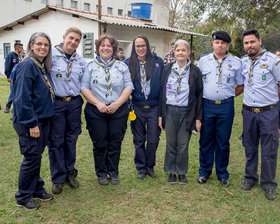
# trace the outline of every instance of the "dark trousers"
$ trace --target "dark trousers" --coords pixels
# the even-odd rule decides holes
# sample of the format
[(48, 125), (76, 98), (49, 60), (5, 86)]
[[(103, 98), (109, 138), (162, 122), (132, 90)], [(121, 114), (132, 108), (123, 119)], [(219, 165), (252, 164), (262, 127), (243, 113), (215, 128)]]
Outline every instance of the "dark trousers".
[(83, 100), (80, 96), (68, 102), (64, 102), (60, 100), (55, 100), (55, 108), (54, 115), (52, 119), (50, 133), (49, 150), (49, 154), (50, 166), (52, 182), (58, 184), (62, 184), (65, 182), (68, 175), (70, 171), (74, 171), (76, 176), (78, 172), (75, 167), (76, 157), (76, 144), (78, 137), (81, 132), (81, 115)]
[(136, 106), (135, 108), (136, 120), (131, 122), (131, 128), (133, 136), (133, 140), (135, 148), (135, 155), (134, 160), (137, 170), (142, 173), (146, 173), (148, 171), (153, 171), (155, 165), (156, 155), (156, 151), (158, 146), (160, 133), (160, 129), (158, 125), (158, 106), (151, 106), (151, 107), (147, 109)]
[(275, 180), (277, 160), (277, 155), (279, 142), (278, 137), (279, 136), (278, 129), (278, 107), (270, 110), (259, 113), (255, 113), (242, 109), (243, 121), (243, 145), (245, 148), (246, 162), (244, 179), (249, 182), (254, 184), (258, 183), (258, 176), (257, 172), (258, 168), (258, 150), (259, 140), (261, 140), (261, 177), (260, 179), (261, 185), (265, 190), (274, 189), (278, 186)]
[(95, 172), (98, 177), (104, 177), (108, 175), (112, 177), (118, 177), (119, 173), (118, 167), (120, 158), (121, 148), (121, 144), (125, 134), (127, 126), (128, 108), (127, 104), (125, 104), (118, 109), (113, 115), (108, 114), (100, 113), (96, 107), (88, 103), (87, 104), (85, 110), (85, 115), (87, 126), (88, 131), (93, 143), (93, 150), (95, 166)]
[(6, 103), (6, 108), (10, 108), (12, 104), (12, 94), (13, 96), (12, 91), (13, 86), (11, 82), (10, 87), (10, 92), (7, 104)]
[(234, 102), (233, 97), (230, 101), (220, 104), (214, 104), (203, 100), (203, 115), (202, 124), (199, 143), (200, 143), (200, 165), (199, 172), (200, 176), (209, 177), (212, 172), (214, 161), (215, 159), (216, 174), (219, 179), (228, 179), (229, 175), (227, 169), (229, 162), (230, 149), (230, 145), (229, 141), (230, 139), (233, 121), (234, 115)]
[(45, 119), (39, 120), (38, 124), (40, 132), (40, 138), (33, 138), (29, 136), (29, 128), (26, 128), (20, 124), (16, 118), (14, 118), (14, 128), (19, 136), (19, 140), (20, 150), (24, 157), (20, 168), (18, 184), (18, 190), (15, 195), (16, 200), (20, 203), (26, 203), (30, 201), (34, 195), (40, 195), (45, 193), (44, 187), (44, 182), (40, 176), (41, 160), (44, 149), (47, 144), (48, 138), (49, 137), (50, 119)]
[(164, 166), (164, 171), (170, 173), (175, 172), (179, 175), (187, 174), (188, 169), (188, 162), (189, 158), (188, 151), (189, 142), (191, 137), (191, 132), (186, 130), (187, 120), (187, 107), (167, 106), (166, 113), (166, 123), (165, 127), (166, 133), (166, 150)]

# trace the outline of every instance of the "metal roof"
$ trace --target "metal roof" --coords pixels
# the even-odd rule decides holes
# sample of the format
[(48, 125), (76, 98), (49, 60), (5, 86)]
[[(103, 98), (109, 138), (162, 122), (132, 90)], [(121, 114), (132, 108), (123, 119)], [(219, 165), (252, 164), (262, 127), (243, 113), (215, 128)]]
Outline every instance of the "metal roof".
[(101, 20), (98, 19), (98, 17), (97, 13), (90, 12), (67, 8), (57, 6), (49, 5), (32, 13), (13, 22), (4, 26), (0, 27), (0, 30), (4, 30), (7, 28), (15, 26), (33, 18), (35, 16), (37, 16), (45, 13), (49, 10), (55, 10), (67, 13), (81, 17), (85, 18), (105, 24), (117, 25), (135, 27), (153, 29), (157, 30), (161, 30), (178, 33), (197, 36), (210, 37), (208, 36), (203, 34), (192, 32), (185, 30), (176, 28), (172, 28), (167, 26), (159, 25), (155, 24), (150, 21), (146, 21), (138, 19), (120, 17), (107, 15), (102, 15)]

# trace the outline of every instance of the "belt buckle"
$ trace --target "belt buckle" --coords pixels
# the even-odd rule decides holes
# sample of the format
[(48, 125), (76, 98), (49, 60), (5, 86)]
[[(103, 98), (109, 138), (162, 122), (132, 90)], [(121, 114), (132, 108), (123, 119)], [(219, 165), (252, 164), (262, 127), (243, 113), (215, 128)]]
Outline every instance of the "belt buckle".
[(63, 100), (65, 102), (70, 102), (71, 101), (71, 97), (69, 95), (68, 97), (64, 97)]
[(221, 100), (215, 100), (215, 104), (221, 104)]
[(149, 106), (143, 106), (144, 109), (149, 109), (151, 107)]
[(253, 112), (257, 113), (261, 112), (261, 109), (259, 108), (253, 108), (253, 110), (252, 108)]

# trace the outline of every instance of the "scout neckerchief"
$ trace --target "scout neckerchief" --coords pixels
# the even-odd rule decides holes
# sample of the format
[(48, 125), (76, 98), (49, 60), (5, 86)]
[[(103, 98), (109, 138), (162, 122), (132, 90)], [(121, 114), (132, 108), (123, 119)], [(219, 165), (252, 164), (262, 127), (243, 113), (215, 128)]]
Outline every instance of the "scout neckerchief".
[(250, 85), (252, 81), (253, 69), (254, 66), (256, 61), (266, 52), (266, 49), (262, 49), (259, 55), (255, 58), (249, 57), (249, 58), (251, 62), (250, 69), (249, 67), (248, 80), (248, 84)]
[(63, 45), (56, 45), (55, 47), (62, 55), (65, 59), (66, 59), (67, 63), (66, 78), (63, 80), (68, 81), (70, 81), (71, 73), (71, 67), (73, 62), (76, 58), (76, 51), (73, 51), (75, 52), (71, 55), (70, 59), (68, 59), (64, 51), (61, 46)]
[[(20, 54), (16, 54), (18, 55), (18, 62), (19, 64), (22, 60), (22, 58)], [(17, 53), (17, 52), (16, 51), (16, 53)]]
[(51, 82), (49, 80), (47, 76), (47, 74), (44, 67), (44, 63), (42, 64), (35, 59), (36, 58), (30, 57), (41, 70), (43, 79), (48, 88), (49, 89), (52, 101), (53, 103), (54, 101), (54, 97), (55, 99), (53, 87)]
[(140, 73), (141, 83), (142, 91), (143, 93), (146, 89), (147, 84), (146, 71), (146, 62), (147, 61), (143, 62), (139, 60), (140, 69)]
[(226, 54), (220, 62), (215, 55), (216, 54), (213, 54), (216, 62), (218, 63), (219, 70), (218, 79), (218, 86), (221, 86), (222, 84), (222, 64), (226, 58), (229, 54), (230, 53), (226, 53)]
[(176, 96), (180, 95), (181, 87), (181, 83), (182, 79), (189, 69), (190, 67), (191, 62), (189, 59), (186, 66), (185, 66), (184, 70), (180, 75), (176, 68), (172, 68), (172, 72), (175, 73), (176, 77), (177, 76), (178, 85), (176, 91), (175, 97), (178, 97)]
[[(116, 60), (114, 59), (110, 59), (108, 63), (105, 64), (101, 59), (101, 58), (96, 57), (98, 58), (94, 59), (95, 63), (103, 68), (105, 72), (105, 94), (107, 98), (110, 95), (108, 94), (112, 95), (112, 81), (110, 75), (110, 71), (109, 71), (111, 67), (115, 62)], [(96, 59), (100, 59), (99, 61)]]

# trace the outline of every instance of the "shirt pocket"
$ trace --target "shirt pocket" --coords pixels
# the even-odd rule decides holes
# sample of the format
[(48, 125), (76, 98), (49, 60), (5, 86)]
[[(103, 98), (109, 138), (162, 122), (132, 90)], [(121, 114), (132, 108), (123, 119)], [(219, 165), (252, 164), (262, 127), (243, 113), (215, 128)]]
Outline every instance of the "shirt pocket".
[(207, 83), (209, 81), (209, 77), (211, 72), (209, 69), (202, 69), (201, 74), (202, 72), (202, 78), (203, 82)]
[(271, 75), (273, 74), (271, 74), (269, 69), (267, 68), (257, 68), (256, 70), (255, 68), (253, 75), (257, 77), (254, 78), (259, 82), (257, 83), (263, 83), (261, 84), (267, 83), (270, 79), (271, 81)]
[(231, 70), (227, 69), (224, 72), (222, 77), (223, 84), (229, 85), (234, 84), (235, 76), (235, 74), (236, 70), (232, 68)]

